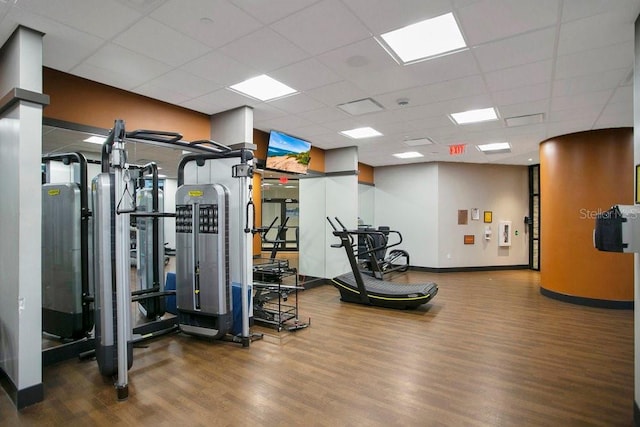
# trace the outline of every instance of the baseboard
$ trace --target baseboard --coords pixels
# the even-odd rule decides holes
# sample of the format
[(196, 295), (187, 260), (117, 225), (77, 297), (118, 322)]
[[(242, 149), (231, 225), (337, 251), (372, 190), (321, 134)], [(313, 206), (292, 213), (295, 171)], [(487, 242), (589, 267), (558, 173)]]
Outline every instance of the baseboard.
[(547, 297), (561, 301), (578, 305), (600, 308), (615, 309), (621, 309), (630, 310), (634, 309), (634, 301), (627, 301), (605, 300), (568, 295), (559, 293), (546, 289), (541, 286), (540, 289), (540, 293)]
[(17, 388), (10, 377), (0, 367), (0, 384), (5, 390), (18, 410), (20, 410), (26, 407), (42, 401), (44, 397), (44, 393), (43, 384), (41, 383), (19, 390)]
[(634, 400), (633, 416), (634, 424), (635, 427), (640, 427), (640, 409), (637, 402)]
[(487, 266), (465, 267), (451, 267), (443, 268), (425, 267), (411, 266), (409, 270), (415, 271), (419, 271), (435, 273), (463, 272), (491, 271), (513, 270), (517, 270), (530, 269), (529, 265), (508, 265), (506, 266)]
[(330, 279), (316, 277), (312, 276), (305, 276), (303, 281), (301, 281), (301, 283), (305, 290), (325, 285), (331, 283)]

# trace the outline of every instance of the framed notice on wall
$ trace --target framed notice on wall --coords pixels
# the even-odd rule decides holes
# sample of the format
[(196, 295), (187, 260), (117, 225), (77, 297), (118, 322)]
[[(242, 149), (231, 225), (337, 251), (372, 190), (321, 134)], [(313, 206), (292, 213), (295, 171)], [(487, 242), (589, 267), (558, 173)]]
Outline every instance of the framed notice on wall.
[(484, 223), (492, 223), (492, 211), (484, 211)]

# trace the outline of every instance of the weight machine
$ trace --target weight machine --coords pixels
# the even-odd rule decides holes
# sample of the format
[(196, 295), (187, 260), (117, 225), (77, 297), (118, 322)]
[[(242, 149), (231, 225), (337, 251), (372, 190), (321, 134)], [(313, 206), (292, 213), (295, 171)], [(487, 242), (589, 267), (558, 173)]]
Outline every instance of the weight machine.
[[(90, 224), (91, 214), (88, 201), (87, 170), (87, 159), (80, 153), (64, 153), (43, 156), (42, 161), (45, 167), (45, 182), (42, 187), (43, 222), (42, 227), (42, 314), (43, 332), (65, 339), (79, 339), (87, 336), (93, 328), (93, 308), (90, 298), (93, 292), (93, 282), (90, 269)], [(51, 183), (51, 161), (60, 161), (66, 165), (78, 165), (77, 178), (73, 182)]]

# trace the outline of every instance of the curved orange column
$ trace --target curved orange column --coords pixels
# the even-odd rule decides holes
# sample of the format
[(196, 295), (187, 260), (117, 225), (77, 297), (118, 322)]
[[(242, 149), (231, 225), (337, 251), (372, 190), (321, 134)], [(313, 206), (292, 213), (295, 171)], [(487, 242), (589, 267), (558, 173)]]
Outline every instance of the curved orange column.
[(566, 296), (568, 301), (589, 304), (594, 301), (630, 302), (634, 300), (633, 254), (600, 252), (593, 247), (593, 232), (596, 214), (607, 210), (615, 204), (634, 204), (633, 131), (630, 127), (583, 132), (556, 137), (542, 142), (540, 146), (540, 195), (541, 199), (540, 238), (541, 293), (551, 296)]

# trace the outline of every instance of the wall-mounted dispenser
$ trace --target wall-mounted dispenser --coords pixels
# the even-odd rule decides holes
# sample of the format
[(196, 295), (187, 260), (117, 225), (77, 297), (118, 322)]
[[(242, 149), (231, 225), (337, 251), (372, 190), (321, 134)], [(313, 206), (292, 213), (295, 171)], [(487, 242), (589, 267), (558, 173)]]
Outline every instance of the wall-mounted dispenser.
[(640, 206), (632, 205), (616, 205), (607, 211), (600, 213), (596, 216), (594, 233), (593, 237), (594, 243), (594, 247), (601, 251), (616, 252), (640, 252)]
[(484, 239), (488, 241), (489, 240), (491, 240), (492, 231), (490, 226), (486, 225), (488, 226), (485, 226), (484, 235)]

